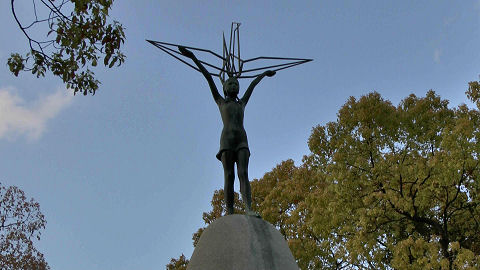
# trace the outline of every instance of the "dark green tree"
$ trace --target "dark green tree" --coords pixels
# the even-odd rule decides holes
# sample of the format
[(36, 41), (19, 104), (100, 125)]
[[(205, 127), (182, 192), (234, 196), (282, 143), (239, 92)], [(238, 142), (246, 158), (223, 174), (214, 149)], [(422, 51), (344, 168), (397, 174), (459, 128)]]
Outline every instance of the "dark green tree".
[(28, 71), (40, 78), (44, 76), (47, 71), (56, 76), (60, 77), (67, 87), (73, 89), (74, 93), (80, 92), (85, 95), (89, 93), (94, 94), (100, 83), (96, 78), (92, 69), (100, 62), (110, 68), (116, 65), (120, 65), (125, 61), (125, 56), (120, 50), (125, 38), (124, 29), (121, 24), (109, 18), (109, 12), (113, 4), (113, 0), (33, 0), (32, 6), (34, 18), (22, 20), (17, 13), (15, 6), (15, 0), (11, 0), (11, 8), (12, 14), (19, 28), (27, 39), (29, 48), (26, 54), (13, 53), (8, 60), (9, 69), (16, 77), (22, 71)]

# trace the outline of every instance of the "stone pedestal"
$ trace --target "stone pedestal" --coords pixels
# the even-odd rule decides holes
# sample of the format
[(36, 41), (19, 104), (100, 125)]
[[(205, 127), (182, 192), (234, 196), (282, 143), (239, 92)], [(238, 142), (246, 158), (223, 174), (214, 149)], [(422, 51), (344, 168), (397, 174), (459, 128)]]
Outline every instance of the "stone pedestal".
[(283, 236), (269, 223), (259, 218), (242, 215), (230, 215), (221, 218), (215, 221), (207, 227), (201, 236), (188, 265), (187, 270), (297, 270), (299, 269)]

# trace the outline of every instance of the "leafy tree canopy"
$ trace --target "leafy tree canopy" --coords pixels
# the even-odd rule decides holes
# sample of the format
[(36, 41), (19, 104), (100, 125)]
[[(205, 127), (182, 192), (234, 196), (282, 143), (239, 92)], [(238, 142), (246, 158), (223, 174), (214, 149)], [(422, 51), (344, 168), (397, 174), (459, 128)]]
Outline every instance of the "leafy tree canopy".
[(172, 258), (169, 264), (166, 265), (166, 270), (186, 270), (189, 260), (187, 260), (183, 253), (179, 258), (180, 259), (176, 259)]
[[(472, 109), (463, 104), (452, 108), (432, 90), (424, 97), (408, 96), (395, 106), (375, 92), (357, 99), (352, 97), (339, 109), (337, 120), (314, 128), (308, 142), (311, 153), (303, 158), (301, 166), (295, 166), (292, 160), (284, 161), (260, 179), (252, 181), (252, 191), (255, 210), (266, 220), (276, 226), (285, 237), (301, 269), (480, 269), (480, 263), (480, 127), (480, 108)], [(222, 215), (224, 201), (220, 191), (216, 191), (212, 201), (213, 210), (203, 216), (207, 225)], [(480, 87), (478, 82), (470, 82), (467, 96), (479, 106)], [(194, 236), (195, 244), (201, 233), (200, 229)]]
[[(38, 77), (44, 76), (47, 71), (61, 78), (68, 88), (72, 88), (75, 93), (80, 92), (85, 95), (88, 93), (95, 94), (100, 82), (96, 79), (91, 68), (97, 66), (99, 61), (110, 68), (116, 65), (120, 65), (125, 61), (125, 56), (120, 50), (125, 38), (124, 29), (122, 25), (116, 21), (111, 21), (108, 15), (114, 0), (32, 0), (33, 18), (22, 20), (15, 7), (15, 0), (11, 0), (11, 8), (13, 16), (20, 29), (28, 40), (29, 52), (24, 55), (14, 52), (8, 60), (9, 69), (16, 77), (22, 71), (29, 71)], [(38, 37), (34, 34), (43, 33)]]
[(46, 270), (50, 269), (42, 254), (34, 246), (34, 240), (40, 240), (41, 230), (45, 228), (46, 221), (43, 215), (40, 211), (39, 204), (32, 199), (28, 200), (23, 191), (14, 186), (4, 187), (0, 182), (0, 268), (6, 270), (20, 270), (31, 269)]

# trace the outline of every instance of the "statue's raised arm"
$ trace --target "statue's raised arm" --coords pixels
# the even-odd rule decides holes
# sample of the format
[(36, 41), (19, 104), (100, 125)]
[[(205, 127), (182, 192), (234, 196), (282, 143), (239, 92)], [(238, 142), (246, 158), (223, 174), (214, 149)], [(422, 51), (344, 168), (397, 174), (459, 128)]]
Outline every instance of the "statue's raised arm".
[(246, 104), (247, 104), (254, 89), (257, 84), (266, 76), (271, 77), (275, 75), (277, 73), (274, 71), (268, 70), (263, 73), (257, 76), (251, 83), (247, 89), (245, 93), (241, 99), (245, 105)]
[(208, 83), (213, 97), (216, 103), (218, 104), (223, 98), (219, 93), (211, 75), (210, 74), (203, 65), (196, 57), (191, 51), (182, 46), (178, 46), (179, 51), (185, 56), (191, 59), (197, 66), (200, 70), (203, 75), (206, 79)]

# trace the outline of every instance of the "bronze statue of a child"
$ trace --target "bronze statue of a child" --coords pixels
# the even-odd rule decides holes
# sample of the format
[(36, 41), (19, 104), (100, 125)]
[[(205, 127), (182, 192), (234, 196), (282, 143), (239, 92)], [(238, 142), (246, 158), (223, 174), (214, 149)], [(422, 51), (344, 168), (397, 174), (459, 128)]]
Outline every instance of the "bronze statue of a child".
[(266, 76), (271, 77), (275, 75), (275, 71), (267, 71), (256, 77), (251, 83), (242, 98), (238, 99), (239, 85), (237, 78), (233, 77), (229, 77), (223, 84), (223, 89), (225, 98), (220, 95), (212, 77), (199, 60), (195, 56), (192, 52), (183, 47), (179, 46), (179, 51), (185, 56), (192, 59), (208, 82), (213, 97), (219, 108), (224, 127), (223, 128), (220, 140), (220, 149), (216, 156), (222, 163), (224, 170), (224, 191), (227, 210), (227, 214), (234, 214), (234, 165), (237, 164), (238, 176), (240, 183), (240, 192), (242, 196), (242, 200), (245, 204), (247, 215), (260, 216), (251, 209), (251, 190), (248, 175), (248, 165), (250, 154), (247, 137), (243, 124), (244, 114), (245, 107), (256, 85)]

